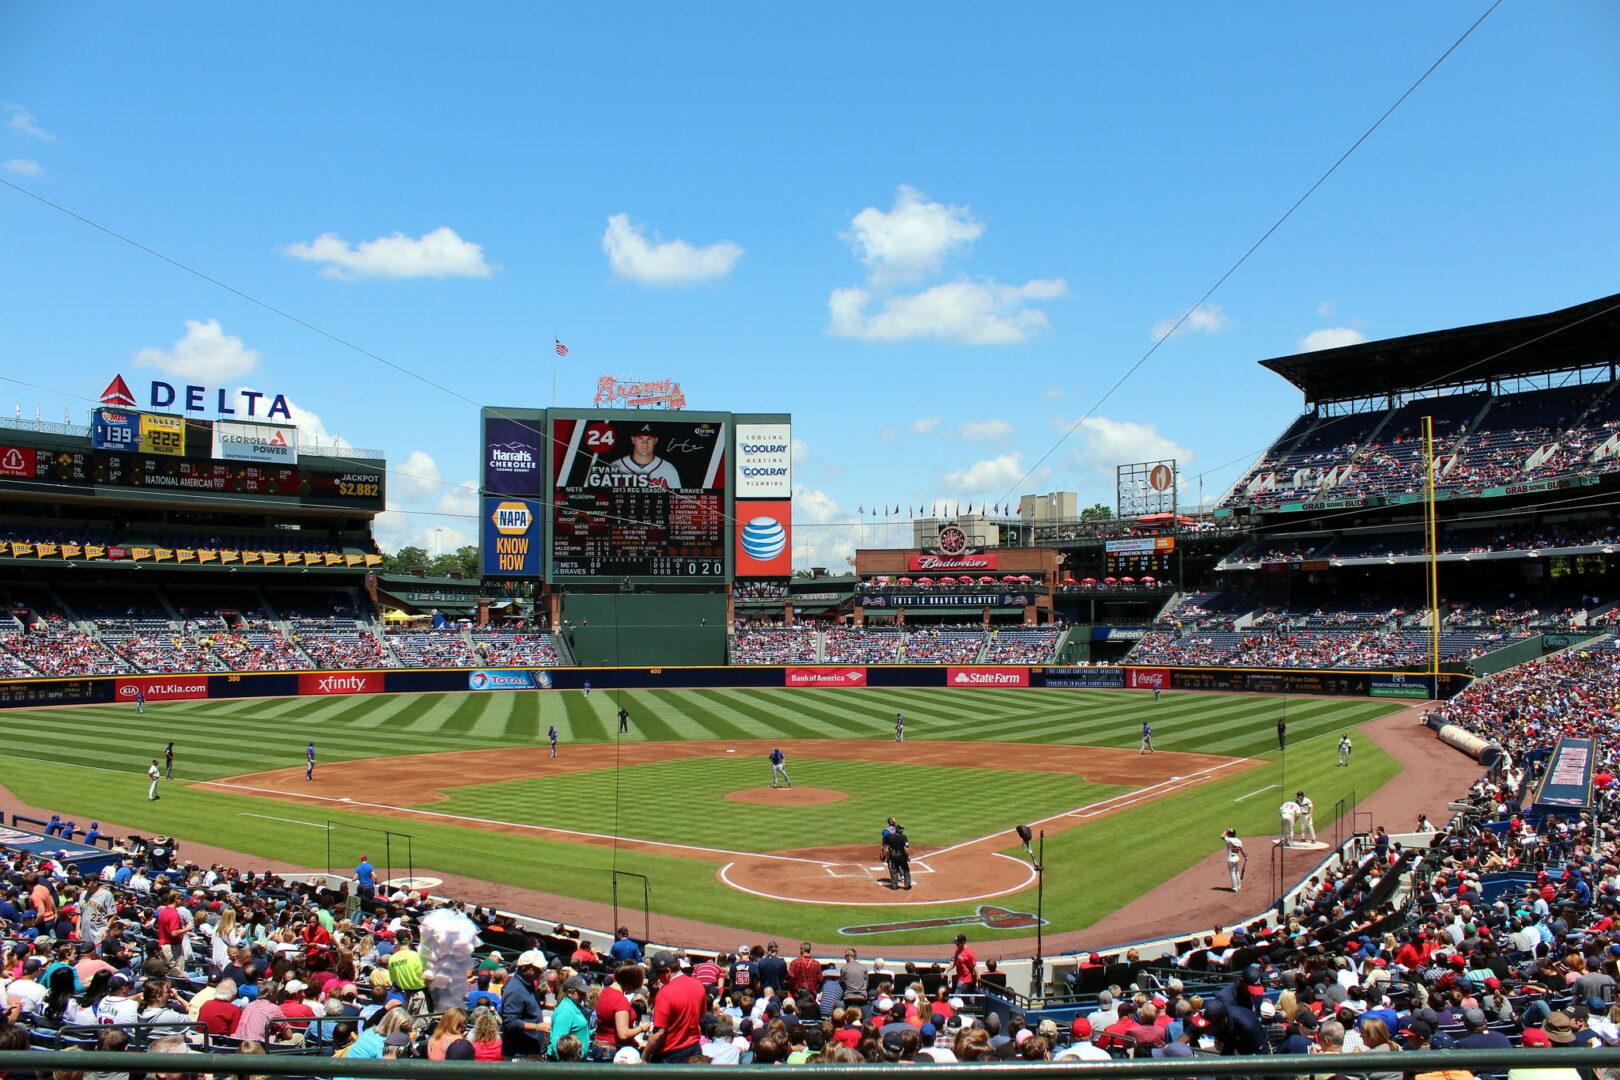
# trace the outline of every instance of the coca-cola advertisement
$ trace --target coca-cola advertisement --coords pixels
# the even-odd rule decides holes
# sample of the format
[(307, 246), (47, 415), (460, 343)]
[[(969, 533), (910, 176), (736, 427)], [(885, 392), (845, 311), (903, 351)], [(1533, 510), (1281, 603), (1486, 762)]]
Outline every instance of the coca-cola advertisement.
[(1030, 683), (1030, 673), (1027, 667), (972, 666), (968, 667), (948, 667), (946, 685), (952, 687), (1028, 687)]
[(158, 677), (119, 679), (115, 685), (115, 699), (121, 702), (134, 702), (139, 693), (144, 692), (145, 700), (151, 702), (170, 700), (203, 699), (209, 696), (207, 676), (162, 676)]
[(791, 667), (784, 669), (784, 685), (791, 687), (863, 687), (867, 685), (867, 670), (863, 667)]
[(1129, 668), (1126, 674), (1126, 687), (1131, 688), (1167, 690), (1171, 688), (1172, 674), (1170, 668)]
[(320, 673), (303, 673), (299, 675), (299, 693), (305, 695), (334, 695), (376, 693), (383, 693), (383, 675), (375, 672), (324, 672)]
[(926, 554), (912, 555), (908, 557), (908, 570), (915, 572), (925, 571), (940, 572), (984, 571), (998, 569), (999, 558), (997, 554), (986, 553), (967, 555), (948, 555)]

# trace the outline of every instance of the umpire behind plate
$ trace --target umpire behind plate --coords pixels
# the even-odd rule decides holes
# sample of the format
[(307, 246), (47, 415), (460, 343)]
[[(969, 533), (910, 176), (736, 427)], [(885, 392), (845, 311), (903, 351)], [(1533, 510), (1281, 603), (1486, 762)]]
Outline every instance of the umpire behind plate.
[(889, 870), (889, 888), (894, 889), (904, 888), (908, 890), (912, 887), (908, 848), (909, 842), (903, 827), (891, 816), (881, 836), (880, 857)]

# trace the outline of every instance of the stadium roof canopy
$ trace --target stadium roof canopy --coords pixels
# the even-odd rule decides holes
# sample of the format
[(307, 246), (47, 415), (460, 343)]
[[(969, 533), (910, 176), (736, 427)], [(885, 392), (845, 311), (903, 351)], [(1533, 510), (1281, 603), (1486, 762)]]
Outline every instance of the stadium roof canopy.
[(1608, 366), (1610, 379), (1620, 352), (1620, 293), (1573, 307), (1539, 315), (1437, 331), (1264, 360), (1260, 363), (1302, 389), (1308, 405), (1383, 397), (1402, 397), (1416, 391), (1486, 386), (1500, 382)]

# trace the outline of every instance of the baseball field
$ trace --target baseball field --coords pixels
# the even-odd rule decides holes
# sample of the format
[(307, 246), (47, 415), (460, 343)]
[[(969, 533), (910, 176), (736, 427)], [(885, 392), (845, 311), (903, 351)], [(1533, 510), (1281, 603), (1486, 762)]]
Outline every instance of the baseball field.
[[(1047, 933), (1084, 928), (1205, 858), (1228, 824), (1248, 836), (1274, 831), (1283, 785), (1311, 793), (1319, 830), (1330, 826), (1336, 802), (1355, 790), (1363, 799), (1395, 775), (1400, 766), (1354, 728), (1399, 706), (1376, 701), (1237, 695), (1038, 689), (792, 689), (480, 693), (154, 702), (139, 716), (131, 705), (9, 711), (4, 786), (34, 806), (314, 868), (351, 866), (363, 850), (377, 860), (377, 828), (408, 834), (415, 875), (452, 875), (605, 904), (614, 868), (647, 875), (653, 912), (768, 935), (900, 945), (945, 942), (982, 905), (1034, 912), (1035, 873), (1012, 829), (1022, 823), (1046, 832), (1044, 912)], [(889, 815), (903, 821), (914, 844), (914, 889), (889, 890), (875, 861), (878, 832)], [(145, 770), (170, 739), (176, 743), (175, 778), (149, 803)], [(794, 787), (773, 790), (767, 753), (781, 746)], [(1336, 743), (1348, 731), (1357, 742), (1351, 767), (1336, 767)], [(976, 939), (1026, 936), (1024, 927), (979, 926)], [(304, 779), (304, 746), (313, 739), (320, 759), (313, 781)], [(1285, 711), (1290, 735), (1285, 762), (1277, 747), (1276, 720)], [(1151, 721), (1156, 754), (1138, 755), (1142, 721)], [(895, 712), (906, 714), (906, 742), (892, 741)], [(553, 723), (561, 735), (556, 759), (544, 744)], [(616, 733), (620, 705), (631, 713), (628, 733)], [(909, 920), (920, 928), (870, 931)]]

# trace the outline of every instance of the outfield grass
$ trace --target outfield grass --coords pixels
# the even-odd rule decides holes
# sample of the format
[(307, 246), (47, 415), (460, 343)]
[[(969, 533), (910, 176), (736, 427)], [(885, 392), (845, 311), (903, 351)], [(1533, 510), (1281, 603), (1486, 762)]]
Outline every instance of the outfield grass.
[[(1136, 747), (1143, 718), (1151, 720), (1158, 749), (1261, 758), (1261, 766), (1047, 838), (1046, 912), (1051, 932), (1086, 925), (1206, 856), (1227, 824), (1247, 834), (1273, 830), (1282, 786), (1308, 789), (1317, 805), (1319, 831), (1330, 823), (1334, 803), (1353, 789), (1365, 797), (1399, 770), (1369, 739), (1359, 739), (1352, 769), (1334, 768), (1336, 738), (1355, 725), (1399, 707), (1381, 702), (1170, 693), (1157, 703), (1141, 692), (1061, 690), (781, 690), (777, 689), (518, 694), (506, 693), (152, 703), (140, 717), (127, 705), (8, 712), (5, 784), (32, 804), (317, 867), (326, 865), (327, 821), (376, 829), (374, 816), (167, 784), (163, 802), (146, 803), (144, 768), (170, 738), (177, 742), (177, 775), (199, 780), (301, 765), (303, 744), (314, 738), (323, 762), (533, 744), (556, 722), (566, 744), (610, 741), (620, 701), (632, 714), (631, 740), (854, 738), (889, 739), (895, 710), (906, 713), (908, 739)], [(1059, 810), (1105, 797), (1115, 789), (1050, 774), (989, 773), (991, 790), (969, 802), (956, 794), (969, 770), (946, 769), (948, 783), (930, 782), (931, 767), (793, 760), (795, 783), (847, 790), (850, 801), (811, 807), (754, 807), (720, 800), (723, 791), (765, 783), (763, 770), (741, 783), (703, 771), (732, 763), (698, 760), (625, 769), (620, 810), (623, 834), (750, 851), (866, 840), (886, 813), (927, 806), (964, 838), (1034, 818), (1050, 798)], [(415, 866), (605, 902), (611, 850), (416, 821), (392, 825), (414, 835)], [(769, 934), (837, 940), (837, 927), (855, 922), (962, 914), (948, 906), (882, 909), (787, 905), (737, 893), (716, 881), (712, 862), (640, 854), (618, 865), (651, 876), (654, 907), (671, 915), (726, 923)], [(559, 803), (521, 807), (530, 780), (461, 789), (451, 805), (489, 800), (479, 815), (521, 821), (513, 809), (555, 823)], [(564, 776), (584, 818), (571, 826), (599, 832), (611, 811), (610, 772)], [(668, 769), (678, 764), (697, 770), (651, 799), (633, 779), (637, 768)], [(861, 939), (872, 944), (920, 944), (950, 940), (954, 928)], [(1285, 770), (1275, 746), (1275, 718), (1286, 707), (1291, 738)], [(344, 830), (333, 861), (348, 866), (366, 834)], [(997, 783), (1021, 794), (992, 807)], [(859, 773), (875, 779), (870, 789), (847, 779)], [(900, 807), (885, 804), (882, 791), (896, 792)], [(1000, 903), (1030, 903), (1017, 893)]]

